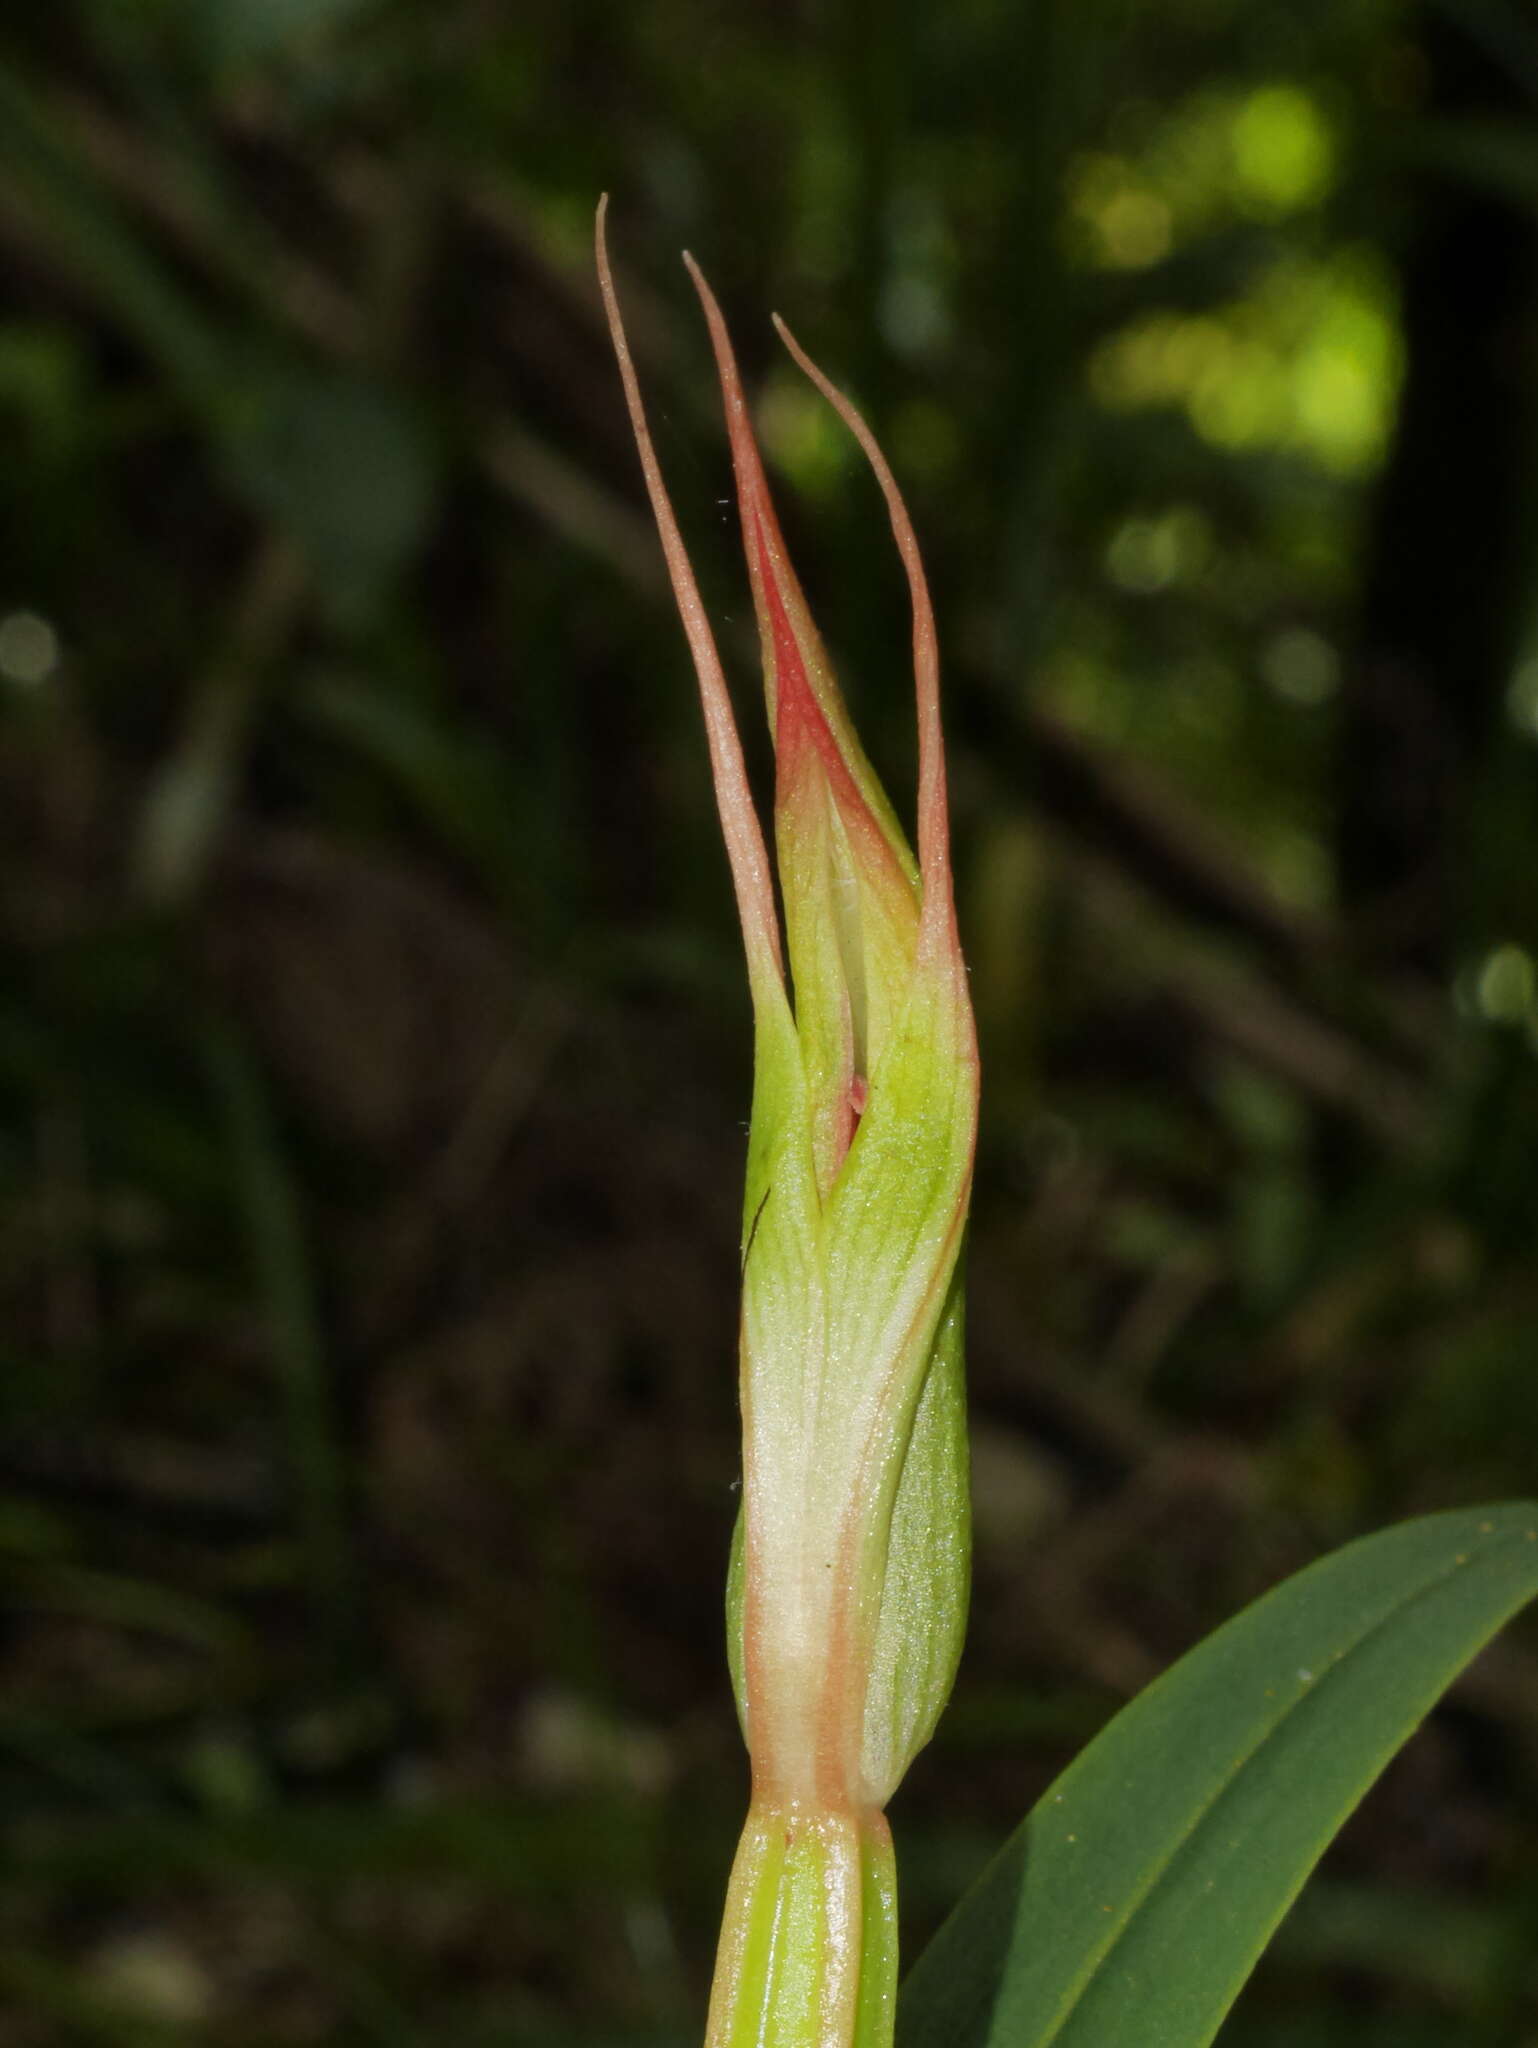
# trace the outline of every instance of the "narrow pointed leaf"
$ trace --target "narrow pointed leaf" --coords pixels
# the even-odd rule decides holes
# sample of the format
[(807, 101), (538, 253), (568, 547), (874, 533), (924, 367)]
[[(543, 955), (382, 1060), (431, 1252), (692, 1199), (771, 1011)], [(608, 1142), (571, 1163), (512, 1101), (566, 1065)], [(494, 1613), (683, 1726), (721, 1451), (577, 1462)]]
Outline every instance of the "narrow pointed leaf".
[(1203, 2048), (1212, 2038), (1268, 1939), (1342, 1821), (1452, 1680), (1511, 1615), (1538, 1593), (1538, 1504), (1522, 1503), (1423, 1518), (1353, 1544), (1290, 1579), (1201, 1644), (1122, 1711), (1055, 1784), (953, 1913), (912, 1972), (899, 2009), (898, 2048)]

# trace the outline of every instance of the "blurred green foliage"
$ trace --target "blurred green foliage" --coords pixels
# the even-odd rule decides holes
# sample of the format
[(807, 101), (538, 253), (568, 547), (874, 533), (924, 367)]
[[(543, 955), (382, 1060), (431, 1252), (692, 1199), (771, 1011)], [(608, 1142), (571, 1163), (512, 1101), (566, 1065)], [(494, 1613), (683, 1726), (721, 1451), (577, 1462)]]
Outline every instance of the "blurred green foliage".
[[(665, 463), (744, 699), (756, 685), (708, 355), (674, 252), (694, 248), (733, 316), (798, 559), (890, 788), (911, 776), (905, 601), (868, 478), (773, 345), (775, 305), (881, 430), (924, 536), (946, 649), (963, 909), (988, 1073), (972, 1268), (979, 1584), (956, 1705), (895, 1815), (914, 1943), (1076, 1744), (1129, 1692), (1257, 1590), (1329, 1545), (1400, 1514), (1533, 1489), (1538, 1458), (1538, 35), (1519, 0), (962, 0), (951, 8), (370, 0), (65, 0), (0, 26), (0, 816), (0, 1573), (0, 2044), (645, 2044), (693, 2037), (742, 1793), (719, 1621), (734, 1472), (733, 1303), (749, 1033), (696, 710), (597, 313), (588, 242), (601, 188)], [(1538, 1663), (1521, 1630), (1488, 1657), (1375, 1793), (1229, 2027), (1235, 2045), (1528, 2043), (1538, 2025)]]

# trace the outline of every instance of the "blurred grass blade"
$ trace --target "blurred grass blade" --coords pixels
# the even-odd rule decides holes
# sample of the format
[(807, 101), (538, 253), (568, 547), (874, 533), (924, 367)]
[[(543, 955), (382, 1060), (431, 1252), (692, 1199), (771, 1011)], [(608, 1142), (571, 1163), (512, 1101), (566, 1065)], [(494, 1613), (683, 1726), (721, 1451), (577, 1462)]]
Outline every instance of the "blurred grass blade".
[(310, 361), (285, 337), (236, 327), (222, 304), (215, 312), (185, 284), (79, 154), (46, 97), (13, 65), (0, 58), (0, 174), (51, 263), (63, 269), (134, 339), (196, 413), (220, 451), (226, 484), (244, 504), (295, 541), (313, 565), (323, 592), (342, 610), (365, 608), (420, 544), (432, 515), (438, 487), (438, 456), (423, 418), (409, 396), (356, 371)]
[(296, 550), (277, 533), (258, 543), (224, 639), (191, 692), (181, 736), (152, 779), (142, 809), (133, 861), (135, 889), (143, 902), (170, 908), (190, 900), (203, 885), (238, 796), (238, 782), (263, 689), (301, 617), (307, 589), (303, 563)]
[(50, 257), (93, 293), (183, 389), (206, 401), (218, 395), (223, 351), (219, 337), (78, 158), (53, 118), (45, 101), (10, 62), (0, 62), (0, 167), (12, 195), (42, 230)]
[(532, 798), (519, 784), (518, 764), (480, 734), (470, 741), (425, 707), (402, 701), (371, 678), (364, 682), (338, 674), (309, 677), (297, 707), (308, 723), (344, 741), (377, 766), (451, 848), (465, 857), (488, 885), (526, 917), (538, 914), (553, 854), (546, 845), (538, 857), (522, 823)]
[(355, 1584), (345, 1497), (345, 1477), (300, 1205), (256, 1062), (233, 1032), (217, 1027), (208, 1033), (207, 1056), (212, 1078), (222, 1100), (235, 1183), (248, 1234), (254, 1282), (267, 1323), (274, 1364), (280, 1374), (303, 1557), (316, 1618), (324, 1637), (339, 1653), (352, 1645), (356, 1632)]
[(1269, 1937), (1338, 1827), (1450, 1681), (1513, 1613), (1538, 1592), (1538, 1504), (1519, 1503), (1423, 1518), (1353, 1544), (1290, 1579), (1201, 1644), (1121, 1712), (1055, 1784), (953, 1913), (914, 1969), (899, 2009), (899, 2048), (1172, 2048), (1209, 2043)]

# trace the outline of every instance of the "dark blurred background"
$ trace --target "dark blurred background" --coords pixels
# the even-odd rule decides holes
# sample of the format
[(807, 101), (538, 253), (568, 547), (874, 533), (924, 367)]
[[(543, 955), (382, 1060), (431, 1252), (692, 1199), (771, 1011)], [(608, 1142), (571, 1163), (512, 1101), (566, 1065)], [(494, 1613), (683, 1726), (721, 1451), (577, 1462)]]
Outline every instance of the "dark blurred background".
[[(0, 25), (0, 1402), (0, 2045), (628, 2048), (697, 2038), (721, 1890), (746, 1795), (719, 1620), (736, 1471), (733, 1318), (750, 1024), (690, 669), (665, 586), (591, 281), (591, 215), (601, 189), (660, 448), (764, 765), (753, 653), (713, 376), (679, 247), (698, 252), (733, 319), (800, 567), (889, 786), (912, 788), (907, 600), (870, 477), (772, 340), (776, 306), (882, 432), (924, 540), (945, 640), (962, 908), (987, 1065), (971, 1271), (978, 1581), (955, 1706), (896, 1804), (909, 1939), (917, 1943), (1056, 1769), (1137, 1686), (1279, 1575), (1385, 1520), (1538, 1486), (1538, 20), (1519, 0), (846, 0), (641, 0), (58, 0)], [(1538, 1636), (1518, 1626), (1471, 1673), (1353, 1821), (1224, 2034), (1238, 2048), (1533, 2043), (1538, 2031)]]

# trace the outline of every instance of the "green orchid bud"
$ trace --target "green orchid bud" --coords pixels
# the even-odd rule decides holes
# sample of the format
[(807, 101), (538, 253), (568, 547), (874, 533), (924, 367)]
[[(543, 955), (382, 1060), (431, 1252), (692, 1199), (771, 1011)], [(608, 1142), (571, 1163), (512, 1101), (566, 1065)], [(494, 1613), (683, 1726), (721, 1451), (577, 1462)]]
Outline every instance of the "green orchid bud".
[(744, 1439), (743, 1507), (729, 1577), (729, 1649), (753, 1778), (752, 1808), (731, 1880), (708, 2037), (711, 2044), (874, 2044), (890, 2040), (896, 1976), (895, 1876), (883, 1809), (949, 1696), (964, 1629), (969, 1545), (959, 1263), (976, 1141), (977, 1045), (953, 902), (934, 622), (915, 539), (896, 484), (865, 422), (776, 322), (793, 357), (854, 432), (879, 481), (911, 591), (919, 744), (917, 859), (859, 744), (783, 544), (720, 310), (691, 259), (722, 383), (776, 759), (775, 845), (785, 933), (782, 945), (769, 858), (747, 783), (724, 674), (652, 447), (604, 250), (600, 208), (599, 273), (649, 493), (699, 680), (717, 797), (743, 930), (755, 1016), (755, 1072), (744, 1210), (741, 1399)]

